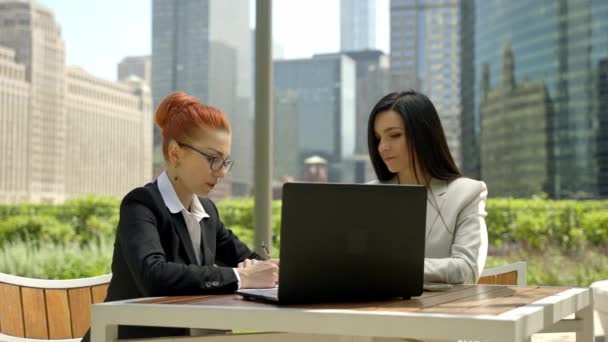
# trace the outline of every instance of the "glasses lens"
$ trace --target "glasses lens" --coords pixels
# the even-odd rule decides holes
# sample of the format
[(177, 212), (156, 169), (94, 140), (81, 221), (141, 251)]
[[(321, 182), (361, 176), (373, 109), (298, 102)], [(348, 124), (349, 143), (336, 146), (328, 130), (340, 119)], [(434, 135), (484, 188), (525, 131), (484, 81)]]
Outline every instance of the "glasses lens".
[(216, 157), (212, 159), (211, 162), (210, 166), (213, 171), (218, 171), (223, 165), (223, 159), (219, 158), (220, 157)]
[(227, 160), (225, 163), (226, 172), (230, 172), (230, 171), (234, 165), (234, 161), (230, 160)]

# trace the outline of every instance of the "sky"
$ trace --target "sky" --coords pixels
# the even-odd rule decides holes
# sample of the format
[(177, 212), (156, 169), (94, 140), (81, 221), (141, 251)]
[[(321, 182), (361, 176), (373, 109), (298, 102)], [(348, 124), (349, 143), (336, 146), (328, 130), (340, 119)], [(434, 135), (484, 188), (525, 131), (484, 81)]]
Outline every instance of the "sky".
[[(151, 51), (151, 0), (89, 0), (85, 1), (65, 0), (34, 0), (53, 11), (61, 28), (66, 47), (66, 55), (67, 65), (79, 65), (95, 76), (110, 80), (116, 80), (117, 64), (126, 56), (150, 55)], [(298, 58), (309, 57), (316, 53), (335, 52), (339, 50), (340, 41), (339, 22), (339, 0), (273, 0), (273, 39), (283, 54), (283, 58)], [(377, 0), (377, 48), (389, 52), (389, 0)], [(250, 0), (251, 4), (250, 26), (254, 26), (254, 1)]]

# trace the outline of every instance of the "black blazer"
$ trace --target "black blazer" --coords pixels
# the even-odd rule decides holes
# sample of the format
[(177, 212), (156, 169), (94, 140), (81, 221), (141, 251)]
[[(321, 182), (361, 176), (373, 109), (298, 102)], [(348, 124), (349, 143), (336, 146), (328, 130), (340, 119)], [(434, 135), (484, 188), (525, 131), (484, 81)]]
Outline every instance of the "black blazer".
[[(144, 186), (133, 190), (125, 196), (120, 207), (120, 217), (117, 230), (112, 263), (112, 277), (105, 302), (153, 296), (189, 295), (227, 293), (234, 292), (238, 287), (238, 281), (233, 269), (240, 262), (248, 258), (263, 260), (261, 256), (252, 251), (243, 243), (220, 221), (216, 205), (208, 198), (198, 197), (209, 217), (201, 220), (201, 265), (197, 264), (194, 248), (182, 212), (172, 214), (166, 206), (155, 181)], [(188, 329), (119, 326), (118, 338), (131, 338), (188, 335)], [(83, 342), (89, 342), (89, 331), (83, 338)]]

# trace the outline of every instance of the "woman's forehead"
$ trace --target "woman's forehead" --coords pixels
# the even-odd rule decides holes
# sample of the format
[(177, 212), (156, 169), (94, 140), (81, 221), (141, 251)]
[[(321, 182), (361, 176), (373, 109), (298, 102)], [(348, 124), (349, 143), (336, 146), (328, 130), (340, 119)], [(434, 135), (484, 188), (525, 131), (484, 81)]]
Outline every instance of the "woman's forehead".
[(213, 128), (205, 127), (200, 127), (195, 130), (192, 135), (192, 140), (197, 146), (202, 147), (211, 148), (220, 152), (225, 155), (227, 155), (230, 153), (231, 141), (231, 136), (230, 132), (224, 129)]
[(378, 114), (375, 119), (374, 125), (374, 129), (377, 133), (381, 133), (393, 129), (404, 129), (404, 125), (402, 117), (396, 112), (392, 110), (388, 110), (390, 111), (385, 111)]

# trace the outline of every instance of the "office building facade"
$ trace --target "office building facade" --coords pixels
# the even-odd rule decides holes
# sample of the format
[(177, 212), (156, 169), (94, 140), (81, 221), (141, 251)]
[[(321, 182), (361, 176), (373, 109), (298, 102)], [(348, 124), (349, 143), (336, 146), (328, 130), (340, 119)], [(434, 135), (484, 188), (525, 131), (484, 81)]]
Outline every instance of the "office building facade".
[(462, 111), (461, 94), (461, 0), (390, 0), (390, 27), (391, 41), (390, 64), (393, 89), (400, 90), (415, 89), (427, 95), (435, 105), (441, 120), (449, 147), (457, 164), (462, 165), (461, 148), (461, 115)]
[[(298, 155), (299, 165), (310, 156), (317, 155), (327, 160), (328, 164), (329, 180), (334, 181), (340, 181), (342, 176), (343, 161), (353, 157), (355, 146), (356, 90), (356, 79), (355, 62), (347, 55), (329, 56), (319, 55), (309, 59), (282, 60), (274, 62), (274, 90), (278, 94), (290, 91), (297, 95), (296, 100), (297, 119)], [(299, 178), (304, 174), (299, 170)], [(274, 144), (282, 144), (279, 140)]]
[(356, 51), (370, 49), (376, 49), (376, 0), (340, 0), (340, 34), (341, 40), (340, 51)]
[(2, 167), (0, 167), (0, 203), (27, 202), (29, 193), (28, 175), (26, 171), (28, 167), (28, 120), (30, 97), (30, 86), (26, 79), (26, 69), (24, 65), (16, 63), (14, 50), (0, 46), (0, 147), (0, 160), (2, 160)]
[(117, 83), (100, 79), (77, 67), (67, 67), (66, 72), (66, 82), (67, 86), (66, 97), (66, 195), (70, 197), (83, 193), (111, 194), (119, 198), (123, 197), (127, 192), (152, 180), (152, 121), (151, 98), (149, 86), (141, 80)]
[[(476, 121), (483, 121), (481, 107), (482, 92), (481, 88), (484, 81), (480, 72), (488, 64), (489, 88), (496, 88), (500, 82), (501, 64), (501, 52), (509, 45), (516, 62), (513, 72), (513, 79), (517, 82), (544, 82), (553, 108), (548, 139), (550, 143), (547, 154), (551, 158), (547, 192), (554, 198), (581, 198), (598, 197), (602, 176), (598, 156), (606, 142), (599, 129), (602, 116), (601, 107), (601, 85), (602, 63), (608, 55), (608, 2), (585, 0), (578, 1), (556, 0), (544, 0), (532, 2), (521, 0), (479, 0), (475, 5), (475, 88)], [(522, 132), (513, 130), (510, 140), (523, 139)], [(538, 108), (543, 100), (539, 98), (537, 103), (525, 104), (531, 108)], [(485, 178), (483, 170), (494, 166), (481, 163), (481, 177)], [(518, 177), (527, 177), (527, 173), (521, 172)]]
[[(512, 75), (515, 65), (512, 51), (507, 47), (504, 52), (500, 84), (494, 88), (489, 88), (490, 80), (489, 69), (487, 65), (482, 71), (484, 83), (480, 105), (481, 127), (481, 161), (483, 178), (495, 197), (527, 197), (551, 190), (549, 178), (553, 160), (550, 147), (551, 129), (553, 114), (553, 105), (544, 83), (540, 81), (521, 81), (516, 83)], [(515, 132), (518, 138), (512, 138)]]

